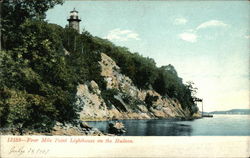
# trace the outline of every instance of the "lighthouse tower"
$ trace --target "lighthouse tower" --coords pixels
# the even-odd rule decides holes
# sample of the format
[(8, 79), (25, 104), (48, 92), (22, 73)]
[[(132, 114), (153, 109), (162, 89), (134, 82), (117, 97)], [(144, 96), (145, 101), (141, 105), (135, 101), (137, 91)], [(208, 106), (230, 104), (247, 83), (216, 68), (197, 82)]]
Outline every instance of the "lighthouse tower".
[(68, 19), (66, 20), (69, 21), (69, 27), (74, 29), (78, 31), (79, 33), (80, 31), (80, 22), (81, 20), (78, 15), (78, 11), (75, 10), (75, 7), (74, 10), (70, 12), (70, 15)]

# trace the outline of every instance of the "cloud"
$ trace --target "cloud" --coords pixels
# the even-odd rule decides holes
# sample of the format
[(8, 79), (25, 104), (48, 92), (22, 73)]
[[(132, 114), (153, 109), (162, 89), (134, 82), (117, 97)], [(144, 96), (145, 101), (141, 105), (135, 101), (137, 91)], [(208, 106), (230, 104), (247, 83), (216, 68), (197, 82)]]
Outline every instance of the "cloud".
[(133, 40), (140, 40), (139, 35), (138, 33), (137, 35), (137, 33), (130, 30), (121, 30), (120, 28), (116, 28), (116, 29), (111, 30), (106, 37), (103, 37), (109, 40), (118, 41), (127, 41), (132, 39)]
[(179, 33), (179, 38), (183, 40), (188, 42), (195, 43), (197, 40), (197, 35), (194, 33), (185, 32), (180, 34)]
[(243, 37), (247, 38), (245, 39), (250, 39), (250, 35), (247, 35)]
[(197, 30), (206, 28), (211, 27), (225, 27), (229, 25), (221, 21), (217, 20), (209, 20), (211, 21), (207, 21), (203, 23), (202, 23), (196, 28)]
[(177, 18), (174, 20), (174, 24), (177, 25), (184, 25), (189, 21), (187, 19), (183, 18)]
[[(199, 25), (194, 29), (190, 29), (186, 31), (185, 32), (178, 35), (180, 39), (184, 40), (185, 41), (193, 43), (197, 42), (198, 34), (199, 34), (198, 30), (201, 29), (207, 28), (210, 27), (225, 27), (229, 25), (221, 21), (215, 20), (210, 20), (205, 22)], [(174, 21), (178, 23), (179, 21), (181, 24), (182, 19), (184, 24), (185, 23), (186, 23), (184, 19), (180, 18), (178, 18)], [(245, 36), (245, 38), (250, 38), (247, 36)]]

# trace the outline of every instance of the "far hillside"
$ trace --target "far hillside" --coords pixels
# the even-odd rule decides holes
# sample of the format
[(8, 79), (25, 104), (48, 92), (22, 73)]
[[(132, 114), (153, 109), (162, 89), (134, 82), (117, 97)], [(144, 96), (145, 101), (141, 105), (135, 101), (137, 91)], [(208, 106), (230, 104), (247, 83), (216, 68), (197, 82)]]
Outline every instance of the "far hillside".
[(222, 111), (217, 111), (209, 112), (209, 114), (222, 114), (237, 115), (250, 115), (250, 109), (230, 109), (232, 110)]

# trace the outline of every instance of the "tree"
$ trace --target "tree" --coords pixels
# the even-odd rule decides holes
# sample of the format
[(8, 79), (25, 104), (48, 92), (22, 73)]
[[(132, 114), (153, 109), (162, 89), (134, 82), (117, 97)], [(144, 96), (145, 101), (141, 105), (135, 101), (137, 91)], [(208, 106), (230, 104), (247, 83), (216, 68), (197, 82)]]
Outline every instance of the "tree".
[(21, 32), (20, 36), (15, 37), (18, 44), (16, 48), (8, 51), (1, 51), (0, 60), (0, 66), (1, 70), (0, 75), (0, 101), (1, 99), (0, 105), (1, 125), (12, 126), (19, 124), (21, 128), (26, 128), (40, 130), (50, 130), (55, 121), (66, 122), (74, 122), (78, 117), (77, 112), (81, 109), (75, 103), (75, 99), (77, 81), (74, 72), (68, 64), (65, 58), (61, 36), (62, 36), (62, 28), (56, 25), (52, 25), (42, 21), (32, 20), (26, 20), (19, 28)]
[(186, 86), (191, 92), (191, 94), (193, 98), (196, 98), (196, 96), (195, 96), (197, 93), (198, 88), (194, 86), (194, 82), (190, 81), (188, 81), (186, 82)]
[(20, 34), (19, 30), (19, 26), (23, 23), (28, 19), (32, 19), (41, 20), (45, 19), (46, 15), (45, 13), (48, 9), (52, 8), (57, 4), (62, 4), (64, 0), (38, 0), (40, 1), (34, 0), (4, 0), (2, 3), (2, 15), (1, 20), (2, 28), (1, 26), (2, 35), (1, 39), (2, 41), (2, 45), (4, 49), (10, 49), (14, 46), (18, 45), (18, 43), (15, 43), (15, 37), (17, 37), (19, 33)]

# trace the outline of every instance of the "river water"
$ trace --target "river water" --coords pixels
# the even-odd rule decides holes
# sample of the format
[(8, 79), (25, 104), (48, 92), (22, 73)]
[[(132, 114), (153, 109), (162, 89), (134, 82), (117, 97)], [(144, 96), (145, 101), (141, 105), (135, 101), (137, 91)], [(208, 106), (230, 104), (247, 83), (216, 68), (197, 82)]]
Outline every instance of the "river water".
[[(155, 120), (119, 120), (126, 126), (127, 132), (123, 136), (250, 136), (250, 115), (214, 115), (214, 118), (203, 118), (190, 121), (166, 120), (167, 119)], [(106, 133), (108, 132), (108, 125), (110, 121), (89, 121), (88, 124)]]

